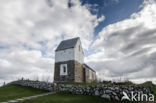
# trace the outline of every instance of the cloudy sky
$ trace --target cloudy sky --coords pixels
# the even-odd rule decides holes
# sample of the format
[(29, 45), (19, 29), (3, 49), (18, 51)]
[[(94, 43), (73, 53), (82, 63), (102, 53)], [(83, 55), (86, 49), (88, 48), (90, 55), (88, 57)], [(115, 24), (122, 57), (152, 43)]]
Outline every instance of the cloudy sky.
[(129, 79), (135, 82), (142, 82), (147, 80), (151, 80), (156, 83), (156, 0), (87, 0), (0, 0), (0, 84), (21, 78), (22, 77), (37, 80), (35, 79), (53, 81), (54, 56), (54, 51), (61, 40), (79, 36), (83, 45), (85, 56), (85, 62), (96, 70), (99, 78), (109, 80)]

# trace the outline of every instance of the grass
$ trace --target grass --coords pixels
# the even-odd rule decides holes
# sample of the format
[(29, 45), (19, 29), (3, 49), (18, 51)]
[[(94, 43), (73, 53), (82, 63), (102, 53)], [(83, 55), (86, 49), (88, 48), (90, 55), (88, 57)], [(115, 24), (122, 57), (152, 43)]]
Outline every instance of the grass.
[(102, 85), (106, 85), (110, 86), (115, 85), (133, 85), (131, 86), (136, 85), (130, 81), (120, 82), (115, 82), (107, 81), (103, 81), (105, 82), (95, 83), (97, 82), (93, 83), (82, 83), (68, 82), (59, 82), (58, 84), (70, 85), (74, 85), (87, 86), (91, 86)]
[[(80, 83), (68, 82), (61, 82), (57, 84), (71, 85), (78, 86), (76, 85), (85, 86), (91, 86), (102, 85), (104, 83)], [(106, 84), (105, 83), (105, 85), (106, 85)]]
[(30, 96), (42, 93), (47, 92), (47, 91), (36, 89), (29, 87), (20, 86), (16, 85), (10, 85), (8, 86), (7, 86), (0, 88), (0, 102), (6, 101), (19, 98), (24, 97)]
[(103, 98), (92, 96), (82, 95), (66, 94), (60, 93), (56, 93), (58, 94), (54, 94), (46, 96), (41, 97), (28, 100), (20, 102), (21, 103), (108, 103), (108, 100), (103, 99)]

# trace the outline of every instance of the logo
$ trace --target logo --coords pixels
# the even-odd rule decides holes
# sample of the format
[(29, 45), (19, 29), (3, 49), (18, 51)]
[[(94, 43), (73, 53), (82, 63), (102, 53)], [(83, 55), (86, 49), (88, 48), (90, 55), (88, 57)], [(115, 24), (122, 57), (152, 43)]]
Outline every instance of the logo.
[(130, 99), (127, 94), (127, 93), (123, 91), (123, 95), (124, 95), (121, 100), (129, 100), (130, 102)]
[(133, 93), (135, 92), (132, 91), (129, 96), (126, 92), (123, 91), (123, 96), (121, 100), (121, 101), (125, 100), (132, 101), (152, 101), (153, 103), (154, 99), (154, 95), (152, 94), (144, 94), (140, 92), (135, 93), (137, 92)]

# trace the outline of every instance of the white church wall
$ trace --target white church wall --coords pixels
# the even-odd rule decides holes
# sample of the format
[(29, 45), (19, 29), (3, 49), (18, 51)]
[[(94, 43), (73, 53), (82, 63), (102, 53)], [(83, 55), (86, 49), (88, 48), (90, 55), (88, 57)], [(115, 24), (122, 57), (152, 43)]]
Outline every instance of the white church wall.
[(72, 60), (76, 59), (75, 58), (74, 53), (74, 49), (72, 48), (63, 50), (59, 51), (56, 51), (55, 54), (55, 62), (62, 62)]
[[(79, 39), (75, 47), (75, 60), (82, 64), (84, 63), (84, 55), (82, 46), (80, 41)], [(80, 45), (80, 49), (79, 47)]]

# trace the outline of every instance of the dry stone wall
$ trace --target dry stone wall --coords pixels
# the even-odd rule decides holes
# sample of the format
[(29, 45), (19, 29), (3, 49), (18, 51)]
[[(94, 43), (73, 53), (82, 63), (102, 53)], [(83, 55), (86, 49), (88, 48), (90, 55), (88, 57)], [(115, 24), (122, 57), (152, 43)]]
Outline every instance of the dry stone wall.
[(133, 91), (135, 93), (140, 93), (150, 95), (148, 94), (153, 94), (154, 92), (152, 88), (153, 87), (136, 86), (132, 86), (116, 85), (105, 85), (89, 86), (73, 85), (69, 85), (59, 84), (57, 85), (53, 83), (50, 83), (38, 81), (22, 80), (17, 80), (19, 81), (15, 81), (7, 84), (7, 85), (14, 84), (25, 86), (27, 86), (40, 89), (51, 91), (62, 92), (66, 93), (79, 94), (86, 95), (99, 96), (103, 98), (112, 100), (116, 100), (120, 101), (123, 96), (123, 92), (125, 92), (129, 97)]
[(63, 84), (59, 85), (59, 91), (62, 92), (66, 93), (79, 94), (87, 95), (100, 96), (100, 97), (112, 100), (119, 100), (117, 101), (121, 100), (121, 99), (123, 96), (123, 91), (127, 93), (129, 95), (132, 93), (130, 92), (138, 93), (149, 94), (153, 93), (153, 91), (151, 87), (134, 86), (116, 86), (118, 85), (110, 86), (103, 85), (99, 86), (81, 86), (65, 85), (61, 85)]
[(49, 91), (53, 91), (54, 90), (53, 85), (53, 83), (46, 82), (38, 81), (22, 80), (17, 80), (19, 81), (14, 81), (10, 83), (6, 84), (9, 85), (14, 84), (18, 85), (31, 87), (35, 88)]

